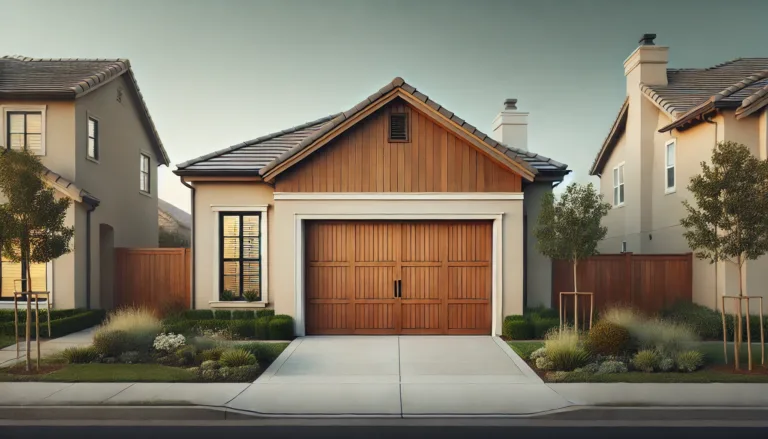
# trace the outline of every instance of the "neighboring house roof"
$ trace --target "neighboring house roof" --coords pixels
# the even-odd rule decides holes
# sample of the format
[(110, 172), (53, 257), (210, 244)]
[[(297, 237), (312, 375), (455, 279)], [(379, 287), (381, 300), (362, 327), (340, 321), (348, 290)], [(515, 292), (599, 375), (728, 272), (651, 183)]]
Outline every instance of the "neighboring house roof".
[(170, 160), (161, 141), (144, 99), (140, 91), (128, 59), (46, 59), (17, 56), (5, 56), (0, 59), (0, 99), (39, 99), (72, 100), (87, 94), (123, 75), (127, 75), (126, 81), (130, 90), (139, 103), (142, 119), (160, 158), (159, 164), (170, 165)]
[[(646, 97), (655, 103), (675, 120), (658, 131), (665, 132), (674, 129), (683, 130), (701, 121), (703, 117), (719, 109), (734, 109), (738, 118), (743, 118), (768, 105), (768, 58), (740, 58), (708, 68), (700, 69), (667, 69), (667, 86), (640, 84), (640, 88)], [(590, 175), (598, 175), (602, 173), (605, 163), (610, 156), (616, 143), (624, 131), (628, 108), (626, 99), (590, 170)]]
[(209, 174), (216, 175), (258, 175), (263, 176), (279, 165), (305, 149), (348, 119), (359, 113), (391, 91), (398, 88), (424, 103), (486, 144), (491, 148), (511, 159), (533, 175), (541, 173), (563, 176), (569, 172), (566, 165), (540, 155), (501, 144), (432, 100), (399, 77), (346, 112), (334, 114), (320, 119), (236, 145), (180, 164), (175, 172), (179, 175)]
[(100, 200), (88, 192), (56, 173), (45, 167), (44, 176), (46, 182), (75, 201), (81, 202), (89, 205), (95, 207), (100, 204)]
[(163, 212), (169, 216), (174, 220), (181, 226), (190, 229), (192, 228), (192, 219), (191, 214), (162, 199), (158, 199), (158, 209)]

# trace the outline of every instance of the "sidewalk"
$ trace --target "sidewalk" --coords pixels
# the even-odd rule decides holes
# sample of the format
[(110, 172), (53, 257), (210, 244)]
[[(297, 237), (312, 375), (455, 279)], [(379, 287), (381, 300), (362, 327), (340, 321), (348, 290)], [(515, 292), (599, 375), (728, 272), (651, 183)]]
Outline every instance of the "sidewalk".
[[(60, 352), (67, 348), (72, 347), (87, 346), (92, 344), (95, 327), (50, 340), (43, 340), (40, 345), (41, 353), (41, 358)], [(25, 357), (26, 345), (23, 335), (20, 335), (19, 350), (19, 358), (16, 357), (16, 345), (11, 345), (4, 348), (0, 349), (0, 367), (7, 367), (24, 360)], [(33, 360), (37, 358), (37, 347), (34, 338), (31, 342), (31, 353)]]

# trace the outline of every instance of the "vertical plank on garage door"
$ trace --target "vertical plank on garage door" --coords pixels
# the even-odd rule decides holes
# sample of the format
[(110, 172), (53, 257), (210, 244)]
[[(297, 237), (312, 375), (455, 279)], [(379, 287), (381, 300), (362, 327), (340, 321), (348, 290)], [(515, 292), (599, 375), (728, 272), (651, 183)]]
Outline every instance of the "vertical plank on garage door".
[(447, 294), (448, 323), (447, 332), (457, 334), (486, 334), (490, 332), (491, 320), (491, 287), (492, 226), (490, 222), (458, 222), (448, 224), (447, 279), (448, 283)]
[(354, 333), (361, 334), (391, 334), (397, 332), (398, 312), (394, 295), (394, 285), (398, 257), (396, 244), (399, 233), (399, 224), (390, 222), (385, 223), (359, 222), (353, 224), (355, 244), (354, 263), (355, 277), (354, 281), (355, 319)]
[(305, 250), (306, 254), (306, 294), (307, 334), (322, 334), (347, 333), (351, 330), (349, 317), (352, 311), (349, 298), (352, 286), (349, 282), (349, 273), (351, 269), (351, 255), (347, 249), (348, 238), (346, 233), (347, 225), (341, 222), (309, 222), (306, 226)]
[(401, 224), (401, 268), (402, 290), (400, 301), (402, 329), (402, 334), (439, 334), (444, 333), (444, 329), (441, 325), (441, 292), (439, 287), (441, 262), (440, 241), (440, 232), (441, 224), (434, 222), (414, 222)]

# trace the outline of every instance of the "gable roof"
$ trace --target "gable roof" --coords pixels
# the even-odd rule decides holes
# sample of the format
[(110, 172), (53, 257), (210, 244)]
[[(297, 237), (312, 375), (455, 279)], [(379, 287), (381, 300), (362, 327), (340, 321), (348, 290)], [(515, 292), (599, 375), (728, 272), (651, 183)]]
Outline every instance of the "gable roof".
[(566, 165), (540, 155), (501, 144), (432, 100), (398, 77), (348, 111), (335, 114), (285, 130), (264, 136), (179, 164), (174, 172), (178, 175), (252, 175), (265, 176), (278, 166), (309, 147), (319, 139), (330, 133), (348, 119), (352, 118), (389, 93), (399, 89), (428, 106), (469, 134), (477, 138), (491, 149), (513, 161), (525, 172), (534, 175), (542, 173), (561, 177), (569, 172)]
[(607, 136), (604, 141), (600, 150), (594, 161), (589, 173), (591, 175), (600, 175), (615, 146), (625, 129), (628, 115), (629, 104), (629, 100), (627, 97), (623, 103), (616, 118), (613, 123), (611, 128)]
[(139, 104), (142, 120), (160, 157), (159, 164), (170, 165), (170, 160), (161, 141), (144, 99), (140, 91), (128, 59), (46, 59), (17, 56), (5, 56), (0, 59), (0, 99), (41, 99), (70, 100), (79, 98), (97, 89), (121, 76), (126, 75), (126, 82), (130, 91)]
[(158, 198), (158, 207), (159, 211), (163, 212), (173, 219), (181, 226), (190, 229), (192, 228), (192, 221), (191, 214), (166, 201), (162, 199)]

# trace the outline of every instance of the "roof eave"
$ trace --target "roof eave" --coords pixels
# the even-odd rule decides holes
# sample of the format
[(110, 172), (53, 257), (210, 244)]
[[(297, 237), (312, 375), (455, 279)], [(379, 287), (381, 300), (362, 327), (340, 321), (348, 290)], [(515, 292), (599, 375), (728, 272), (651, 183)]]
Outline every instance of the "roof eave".
[(604, 141), (592, 167), (591, 167), (589, 175), (595, 175), (599, 176), (602, 172), (603, 168), (615, 145), (618, 141), (625, 128), (628, 115), (629, 98), (627, 97), (624, 101), (617, 116), (612, 125), (608, 135)]
[(177, 169), (172, 171), (175, 175), (182, 176), (196, 176), (219, 177), (217, 176), (226, 177), (240, 176), (255, 177), (261, 178), (258, 169), (254, 170), (195, 170)]

